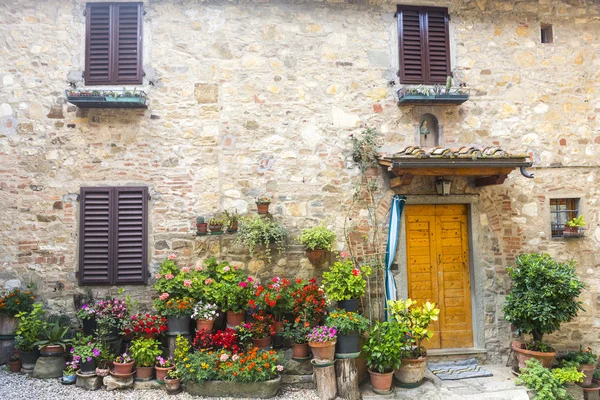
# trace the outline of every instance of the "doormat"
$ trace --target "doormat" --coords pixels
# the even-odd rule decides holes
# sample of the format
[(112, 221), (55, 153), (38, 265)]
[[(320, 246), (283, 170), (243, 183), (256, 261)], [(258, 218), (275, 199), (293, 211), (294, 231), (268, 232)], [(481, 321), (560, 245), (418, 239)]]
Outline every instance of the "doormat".
[(488, 377), (493, 376), (493, 374), (479, 366), (477, 360), (474, 358), (451, 362), (428, 363), (428, 369), (435, 375), (442, 380), (456, 380), (480, 377)]

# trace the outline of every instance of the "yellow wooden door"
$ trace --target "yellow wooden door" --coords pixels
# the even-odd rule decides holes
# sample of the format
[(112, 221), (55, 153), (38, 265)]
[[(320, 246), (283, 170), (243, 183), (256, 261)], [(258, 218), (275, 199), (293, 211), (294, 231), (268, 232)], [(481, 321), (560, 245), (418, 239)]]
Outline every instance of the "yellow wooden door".
[(471, 310), (467, 212), (466, 205), (405, 205), (407, 249), (407, 273), (409, 297), (420, 303), (426, 301), (435, 302), (440, 310), (439, 320), (430, 326), (435, 336), (426, 344), (426, 348), (451, 348), (472, 347), (473, 341)]

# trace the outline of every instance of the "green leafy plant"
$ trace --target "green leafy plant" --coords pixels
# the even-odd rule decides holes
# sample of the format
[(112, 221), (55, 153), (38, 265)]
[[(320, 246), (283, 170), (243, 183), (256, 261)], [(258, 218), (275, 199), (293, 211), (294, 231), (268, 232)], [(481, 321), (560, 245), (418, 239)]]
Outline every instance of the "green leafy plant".
[(61, 346), (64, 352), (66, 348), (67, 344), (71, 343), (71, 340), (66, 337), (69, 331), (69, 326), (63, 326), (57, 323), (48, 324), (41, 334), (42, 340), (37, 341), (35, 344), (40, 348), (47, 346)]
[(537, 360), (532, 358), (526, 361), (526, 368), (521, 368), (521, 374), (516, 381), (517, 384), (524, 385), (529, 389), (533, 390), (537, 393), (533, 400), (569, 400), (573, 398), (567, 392), (560, 381), (553, 375), (551, 371), (541, 365), (541, 363)]
[(24, 291), (17, 288), (5, 293), (5, 295), (0, 297), (0, 315), (5, 314), (13, 317), (20, 313), (26, 312), (24, 313), (30, 312), (33, 308), (34, 296), (30, 288)]
[(42, 319), (45, 312), (41, 303), (34, 303), (30, 312), (23, 311), (15, 315), (19, 320), (19, 326), (16, 331), (16, 347), (20, 350), (28, 352), (32, 351), (36, 348), (36, 343), (40, 340), (40, 336), (46, 328), (46, 322)]
[(572, 383), (578, 382), (582, 382), (585, 376), (585, 374), (579, 371), (577, 365), (572, 365), (566, 367), (554, 368), (551, 372), (554, 378), (558, 380), (562, 385)]
[(597, 356), (593, 352), (591, 348), (589, 348), (585, 351), (570, 351), (565, 354), (560, 356), (559, 358), (561, 362), (561, 366), (563, 366), (567, 363), (572, 362), (576, 364), (577, 366), (585, 364), (596, 364), (597, 360)]
[(566, 223), (567, 226), (572, 227), (583, 227), (586, 225), (583, 214), (574, 218), (567, 222)]
[(355, 332), (361, 332), (365, 331), (369, 328), (370, 322), (367, 318), (355, 312), (350, 312), (341, 310), (337, 310), (330, 313), (326, 320), (326, 325), (334, 327), (337, 329), (339, 333), (346, 335)]
[(585, 286), (576, 275), (576, 261), (570, 261), (563, 263), (556, 261), (546, 254), (523, 254), (516, 259), (516, 266), (507, 267), (508, 274), (513, 281), (513, 286), (505, 301), (504, 308), (505, 319), (515, 325), (517, 334), (532, 334), (533, 342), (527, 345), (527, 350), (541, 351), (542, 339), (544, 334), (553, 332), (559, 329), (561, 324), (572, 320), (577, 314), (579, 310), (584, 310), (581, 301), (577, 300)]
[(167, 375), (168, 379), (174, 379), (172, 380), (181, 379), (181, 375), (179, 371), (177, 369), (173, 369), (173, 370), (168, 371)]
[(371, 268), (365, 265), (360, 268), (356, 268), (352, 260), (336, 261), (332, 266), (330, 266), (329, 271), (323, 272), (323, 282), (326, 293), (329, 299), (337, 301), (343, 300), (356, 299), (362, 297), (365, 293), (367, 283), (366, 279), (371, 273)]
[(312, 228), (303, 229), (298, 239), (299, 243), (305, 245), (307, 249), (312, 250), (318, 249), (323, 250), (331, 251), (334, 242), (336, 238), (335, 233), (329, 229), (324, 225), (319, 225)]
[(150, 367), (154, 366), (157, 357), (163, 353), (159, 347), (159, 343), (158, 340), (152, 339), (139, 338), (132, 341), (131, 346), (129, 350), (133, 359), (138, 367)]
[(221, 226), (225, 225), (227, 221), (224, 217), (220, 216), (216, 216), (212, 218), (208, 221), (209, 226)]
[(79, 333), (72, 342), (73, 346), (70, 351), (73, 357), (73, 361), (78, 362), (76, 363), (90, 362), (101, 355), (101, 345), (93, 340), (92, 336), (85, 336)]
[(230, 212), (226, 210), (224, 213), (224, 222), (228, 229), (233, 229), (234, 225), (239, 222), (241, 216), (237, 213), (237, 209), (232, 212)]
[(191, 346), (188, 339), (181, 335), (177, 335), (176, 339), (176, 343), (173, 355), (176, 363), (182, 360), (187, 356), (190, 351)]
[(422, 340), (433, 338), (433, 332), (428, 328), (432, 321), (437, 321), (440, 310), (435, 307), (435, 303), (426, 302), (421, 306), (417, 306), (417, 302), (411, 299), (403, 300), (389, 301), (388, 304), (390, 312), (392, 318), (402, 326), (406, 328), (408, 337), (405, 348), (407, 357), (413, 359), (417, 359), (426, 355), (426, 351), (422, 346)]
[(298, 317), (294, 322), (284, 321), (282, 336), (293, 344), (303, 344), (308, 342), (307, 336), (312, 330), (309, 323), (305, 321)]
[(254, 256), (257, 248), (263, 247), (268, 263), (272, 261), (270, 245), (274, 243), (281, 254), (285, 248), (285, 237), (287, 233), (283, 225), (272, 218), (266, 217), (262, 217), (258, 215), (252, 215), (241, 219), (236, 243), (246, 246), (249, 250), (251, 256)]
[(405, 342), (407, 331), (406, 327), (395, 322), (388, 321), (384, 322), (376, 322), (374, 326), (370, 329), (368, 339), (363, 346), (363, 351), (366, 357), (367, 366), (371, 371), (379, 373), (387, 373), (399, 368), (404, 354)]

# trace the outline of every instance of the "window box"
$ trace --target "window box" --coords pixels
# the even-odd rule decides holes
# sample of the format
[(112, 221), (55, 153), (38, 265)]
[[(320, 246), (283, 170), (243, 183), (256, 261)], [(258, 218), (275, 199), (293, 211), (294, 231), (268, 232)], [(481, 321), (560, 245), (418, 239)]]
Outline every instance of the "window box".
[(586, 228), (582, 227), (573, 227), (565, 226), (562, 235), (563, 238), (580, 238), (585, 236), (585, 232)]
[(66, 95), (68, 102), (80, 108), (147, 108), (147, 95), (142, 91), (127, 91), (123, 90), (119, 91), (81, 91), (67, 90)]
[(470, 89), (451, 89), (448, 94), (444, 93), (445, 88), (437, 89), (438, 94), (435, 94), (436, 89), (420, 88), (403, 88), (398, 91), (398, 105), (417, 105), (421, 104), (434, 105), (459, 105), (465, 102), (469, 99), (470, 93)]

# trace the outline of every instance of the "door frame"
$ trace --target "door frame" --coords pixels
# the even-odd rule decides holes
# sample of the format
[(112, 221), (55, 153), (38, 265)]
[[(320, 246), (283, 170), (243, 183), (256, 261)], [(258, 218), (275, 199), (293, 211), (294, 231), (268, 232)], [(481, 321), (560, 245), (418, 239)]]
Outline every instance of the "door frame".
[[(462, 204), (467, 206), (467, 219), (471, 292), (471, 306), (473, 337), (473, 349), (485, 349), (484, 291), (486, 276), (485, 268), (479, 261), (482, 256), (479, 245), (479, 238), (482, 234), (481, 215), (479, 208), (479, 195), (460, 195), (444, 197), (435, 195), (406, 195), (406, 205), (429, 205)], [(408, 295), (407, 260), (406, 227), (405, 213), (401, 215), (398, 249), (395, 261), (399, 267), (394, 276), (396, 283), (399, 298), (406, 299)]]

